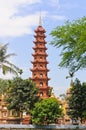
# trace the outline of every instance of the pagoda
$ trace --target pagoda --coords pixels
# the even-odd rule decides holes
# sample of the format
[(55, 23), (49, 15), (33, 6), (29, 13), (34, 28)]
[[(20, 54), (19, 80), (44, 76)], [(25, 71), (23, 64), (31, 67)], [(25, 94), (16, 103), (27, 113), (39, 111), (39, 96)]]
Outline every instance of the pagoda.
[(45, 41), (46, 35), (45, 37), (45, 32), (46, 32), (44, 28), (42, 27), (41, 22), (41, 18), (40, 16), (39, 24), (36, 30), (34, 30), (35, 34), (34, 36), (35, 40), (33, 41), (34, 45), (33, 49), (34, 51), (34, 53), (32, 55), (34, 59), (31, 63), (33, 64), (33, 68), (31, 69), (32, 73), (32, 78), (31, 78), (34, 83), (35, 81), (37, 88), (38, 86), (39, 92), (39, 96), (42, 98), (48, 98), (49, 96), (49, 91), (50, 87), (48, 86), (48, 82), (50, 79), (48, 77), (48, 73), (49, 69), (47, 67), (48, 62), (47, 59), (48, 54), (46, 52), (47, 49), (46, 44), (47, 42)]

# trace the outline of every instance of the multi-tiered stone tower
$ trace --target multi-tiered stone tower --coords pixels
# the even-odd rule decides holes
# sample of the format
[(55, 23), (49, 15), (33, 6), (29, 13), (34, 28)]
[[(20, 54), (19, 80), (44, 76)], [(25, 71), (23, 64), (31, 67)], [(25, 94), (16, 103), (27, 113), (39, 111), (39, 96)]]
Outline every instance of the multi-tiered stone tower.
[(32, 74), (32, 78), (31, 78), (33, 82), (35, 82), (37, 87), (39, 88), (39, 93), (40, 97), (44, 98), (48, 98), (49, 96), (49, 89), (50, 89), (48, 85), (49, 78), (48, 77), (48, 73), (49, 69), (47, 67), (48, 62), (47, 59), (48, 54), (46, 53), (47, 47), (46, 49), (46, 44), (47, 42), (45, 41), (46, 35), (45, 37), (45, 32), (46, 32), (44, 28), (42, 27), (41, 23), (41, 19), (40, 17), (39, 25), (35, 31), (34, 30), (35, 34), (34, 36), (35, 38), (34, 42), (33, 40), (34, 46), (33, 48), (34, 52), (32, 55), (34, 59), (32, 62), (33, 66), (32, 70), (31, 68)]

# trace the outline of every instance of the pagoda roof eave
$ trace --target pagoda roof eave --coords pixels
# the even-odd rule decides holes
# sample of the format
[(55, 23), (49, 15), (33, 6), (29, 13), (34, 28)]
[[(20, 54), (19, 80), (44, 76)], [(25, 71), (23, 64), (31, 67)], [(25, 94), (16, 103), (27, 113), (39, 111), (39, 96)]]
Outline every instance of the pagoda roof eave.
[(34, 32), (37, 32), (35, 33), (40, 32), (46, 33), (44, 32), (46, 32), (44, 28), (42, 26), (38, 26), (37, 29), (34, 30)]
[(34, 68), (30, 69), (32, 72), (39, 71), (45, 71), (49, 72), (50, 70), (46, 68), (45, 69), (39, 68), (35, 68), (33, 69)]
[(35, 50), (42, 49), (47, 50), (47, 47), (41, 47), (43, 46), (39, 47), (32, 47), (34, 51)]
[(37, 40), (32, 42), (35, 44), (40, 43), (46, 44), (47, 42), (43, 40), (44, 41)]
[(32, 54), (33, 57), (34, 55), (34, 57), (39, 55), (40, 56), (46, 56), (47, 58), (48, 54), (44, 53), (38, 53), (36, 54)]
[(37, 80), (35, 81), (39, 80), (43, 81), (41, 80), (46, 80), (47, 81), (51, 79), (47, 77), (33, 77), (31, 78), (33, 81)]
[(46, 35), (34, 35), (35, 38), (40, 37), (46, 38)]
[(38, 61), (31, 61), (32, 65), (33, 64), (37, 63), (35, 64), (39, 63), (48, 64), (50, 63), (47, 61), (40, 61), (36, 60)]
[(39, 87), (39, 90), (49, 90), (51, 88), (47, 87), (49, 86), (45, 87), (41, 86), (43, 87)]
[(47, 47), (41, 47), (43, 46), (39, 47), (32, 47), (34, 50), (41, 49), (47, 50)]

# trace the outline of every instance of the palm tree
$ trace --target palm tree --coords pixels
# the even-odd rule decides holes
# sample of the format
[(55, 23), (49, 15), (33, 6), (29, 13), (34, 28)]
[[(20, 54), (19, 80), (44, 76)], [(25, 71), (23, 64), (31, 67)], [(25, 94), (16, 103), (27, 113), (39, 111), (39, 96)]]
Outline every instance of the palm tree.
[(8, 61), (8, 57), (9, 59), (10, 57), (15, 55), (15, 53), (13, 53), (7, 54), (7, 50), (8, 44), (4, 44), (6, 45), (0, 45), (0, 68), (2, 71), (2, 72), (4, 75), (9, 72), (13, 74), (18, 75), (18, 72), (21, 70), (13, 64)]

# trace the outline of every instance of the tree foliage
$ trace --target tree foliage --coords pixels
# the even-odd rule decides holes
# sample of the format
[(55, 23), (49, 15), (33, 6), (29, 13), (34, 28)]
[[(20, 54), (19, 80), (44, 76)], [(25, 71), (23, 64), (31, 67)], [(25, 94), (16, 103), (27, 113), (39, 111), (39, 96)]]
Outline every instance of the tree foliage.
[(0, 95), (6, 91), (7, 91), (7, 89), (9, 85), (9, 80), (0, 79)]
[(70, 72), (71, 71), (74, 72), (79, 70), (80, 69), (86, 68), (86, 17), (85, 17), (81, 18), (81, 19), (70, 22), (69, 21), (65, 22), (65, 24), (61, 26), (56, 27), (51, 33), (51, 34), (53, 38), (52, 42), (50, 43), (53, 45), (58, 48), (60, 48), (60, 46), (62, 50), (60, 54), (60, 55), (62, 58), (60, 63), (59, 66), (64, 68), (68, 68)]
[(59, 118), (60, 115), (61, 117), (62, 109), (60, 107), (58, 102), (57, 99), (53, 98), (49, 97), (51, 98), (44, 99), (37, 103), (36, 103), (34, 108), (31, 112), (32, 116), (32, 123), (42, 125), (53, 123), (56, 123), (58, 118)]
[(70, 96), (68, 98), (68, 103), (69, 107), (68, 112), (69, 116), (73, 119), (80, 119), (82, 123), (82, 119), (85, 118), (86, 118), (86, 83), (82, 83), (82, 85), (78, 79), (77, 78), (73, 84), (72, 88), (70, 90)]
[(12, 80), (10, 80), (9, 86), (6, 96), (6, 100), (8, 109), (15, 109), (13, 110), (24, 112), (24, 111), (28, 113), (30, 109), (31, 109), (33, 108), (35, 103), (39, 100), (39, 97), (37, 96), (38, 92), (38, 90), (36, 86), (35, 85), (31, 80), (27, 79), (24, 80), (19, 77), (17, 77)]
[(7, 60), (10, 58), (10, 57), (15, 55), (15, 53), (13, 53), (7, 54), (7, 50), (8, 44), (3, 44), (5, 45), (0, 44), (0, 69), (2, 69), (2, 73), (5, 74), (9, 72), (14, 74), (17, 75), (19, 74), (17, 73), (21, 70), (19, 68)]

